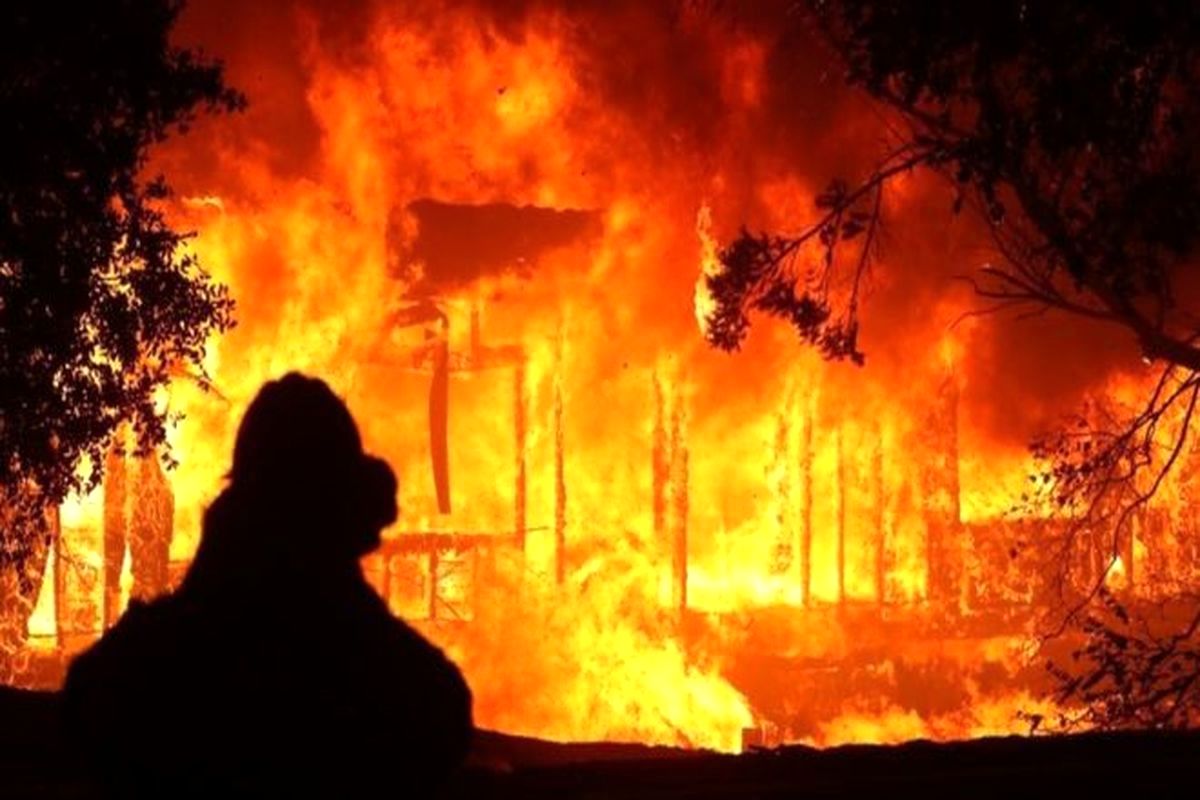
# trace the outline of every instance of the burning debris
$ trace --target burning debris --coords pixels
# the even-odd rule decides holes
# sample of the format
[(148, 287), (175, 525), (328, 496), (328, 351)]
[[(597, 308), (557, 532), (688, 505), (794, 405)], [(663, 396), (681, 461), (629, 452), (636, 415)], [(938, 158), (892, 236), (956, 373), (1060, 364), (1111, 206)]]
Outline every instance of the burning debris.
[[(558, 248), (594, 244), (602, 233), (602, 218), (597, 212), (532, 206), (519, 206), (497, 202), (477, 205), (449, 203), (424, 197), (411, 202), (393, 214), (387, 232), (388, 241), (393, 243), (392, 270), (417, 295), (433, 295), (466, 289), (484, 277), (508, 274), (531, 277), (535, 266), (546, 252)], [(409, 239), (405, 232), (416, 226), (416, 239)]]
[[(432, 372), (429, 406), (430, 448), (439, 512), (450, 513), (447, 435), (449, 372), (503, 368), (515, 370), (517, 398), (522, 394), (521, 382), (526, 358), (519, 346), (485, 347), (480, 340), (479, 306), (471, 309), (468, 350), (451, 354), (448, 346), (450, 317), (439, 304), (488, 276), (530, 277), (533, 266), (546, 251), (569, 246), (586, 246), (600, 234), (600, 219), (592, 212), (513, 206), (506, 204), (462, 205), (421, 198), (390, 217), (386, 236), (389, 248), (389, 268), (413, 302), (397, 309), (389, 323), (388, 332), (421, 325), (426, 343), (413, 350), (413, 364), (427, 366)], [(404, 236), (409, 216), (416, 222), (416, 236), (410, 243)], [(526, 411), (518, 407), (515, 420), (522, 420)], [(524, 536), (522, 521), (516, 535)]]

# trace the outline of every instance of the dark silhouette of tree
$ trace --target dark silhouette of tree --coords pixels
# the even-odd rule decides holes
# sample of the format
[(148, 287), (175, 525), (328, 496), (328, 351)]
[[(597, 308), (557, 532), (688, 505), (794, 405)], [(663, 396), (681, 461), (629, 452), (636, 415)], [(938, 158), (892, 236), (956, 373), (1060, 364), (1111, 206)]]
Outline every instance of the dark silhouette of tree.
[(44, 511), (75, 489), (88, 489), (98, 481), (104, 446), (120, 421), (132, 422), (144, 447), (163, 439), (164, 419), (152, 398), (174, 370), (198, 370), (206, 338), (230, 326), (232, 305), (226, 291), (201, 272), (193, 257), (179, 251), (185, 235), (169, 227), (158, 204), (169, 192), (163, 179), (142, 174), (149, 147), (188, 125), (198, 111), (231, 111), (243, 105), (242, 97), (224, 84), (220, 65), (170, 43), (169, 34), (182, 5), (178, 0), (98, 0), (82, 3), (16, 0), (5, 4), (0, 33), (0, 458), (5, 525), (0, 530), (0, 574), (20, 585), (2, 587), (6, 594), (30, 592), (27, 562), (43, 550), (49, 534)]
[[(1042, 495), (1072, 521), (1063, 542), (1062, 570), (1069, 570), (1069, 551), (1080, 539), (1109, 542), (1107, 566), (1093, 576), (1091, 590), (1071, 600), (1065, 617), (1086, 636), (1079, 657), (1093, 683), (1063, 683), (1063, 697), (1091, 704), (1091, 724), (1116, 725), (1118, 720), (1175, 723), (1188, 716), (1154, 705), (1166, 671), (1191, 670), (1178, 702), (1200, 707), (1195, 688), (1200, 662), (1176, 655), (1199, 650), (1200, 615), (1182, 623), (1183, 639), (1132, 637), (1095, 605), (1107, 597), (1104, 580), (1136, 515), (1181, 461), (1200, 391), (1200, 298), (1195, 297), (1195, 261), (1200, 225), (1200, 5), (1169, 0), (1122, 3), (927, 0), (810, 0), (801, 25), (815, 24), (840, 57), (848, 83), (867, 92), (882, 108), (889, 145), (869, 173), (855, 180), (835, 179), (816, 197), (814, 218), (794, 237), (744, 231), (719, 254), (723, 269), (706, 279), (715, 304), (706, 329), (711, 344), (730, 351), (741, 346), (754, 312), (783, 319), (828, 358), (864, 362), (858, 343), (859, 303), (864, 275), (875, 254), (883, 197), (892, 179), (921, 168), (946, 178), (952, 213), (973, 212), (987, 225), (1000, 257), (966, 279), (988, 303), (979, 313), (1009, 308), (1065, 313), (1123, 327), (1135, 337), (1147, 362), (1161, 365), (1161, 377), (1140, 408), (1088, 418), (1033, 445), (1046, 470), (1034, 477)], [(1135, 692), (1144, 702), (1123, 705), (1096, 697), (1097, 686)], [(1120, 646), (1140, 641), (1138, 657)]]
[(1078, 626), (1084, 642), (1072, 652), (1069, 662), (1051, 662), (1049, 669), (1056, 683), (1054, 697), (1065, 709), (1053, 720), (1035, 719), (1037, 726), (1047, 723), (1050, 729), (1071, 730), (1082, 728), (1121, 729), (1139, 728), (1168, 729), (1193, 728), (1200, 720), (1200, 616), (1195, 615), (1195, 596), (1164, 603), (1148, 613), (1134, 613), (1112, 592), (1101, 586), (1095, 602), (1082, 617)]
[(891, 179), (920, 167), (934, 170), (951, 181), (954, 211), (972, 207), (989, 225), (1004, 260), (973, 277), (981, 294), (1003, 303), (1054, 309), (1121, 325), (1136, 334), (1146, 356), (1193, 370), (1200, 368), (1199, 322), (1174, 291), (1183, 261), (1200, 238), (1200, 151), (1196, 123), (1200, 118), (1200, 8), (1166, 0), (1134, 4), (1030, 3), (1014, 0), (983, 4), (889, 0), (812, 0), (813, 16), (844, 61), (847, 79), (895, 113), (894, 146), (862, 181), (835, 180), (816, 198), (817, 218), (795, 237), (744, 233), (721, 252), (724, 270), (708, 281), (718, 306), (709, 321), (712, 344), (735, 350), (746, 334), (750, 310), (781, 317), (834, 358), (863, 359), (857, 344), (859, 287), (875, 243), (882, 195)]

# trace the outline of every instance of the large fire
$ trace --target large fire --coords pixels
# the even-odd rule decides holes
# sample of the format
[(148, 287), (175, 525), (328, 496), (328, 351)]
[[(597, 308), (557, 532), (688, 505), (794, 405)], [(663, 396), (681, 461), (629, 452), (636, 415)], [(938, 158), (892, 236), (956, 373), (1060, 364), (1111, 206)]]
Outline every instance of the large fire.
[[(162, 401), (177, 419), (171, 428), (174, 574), (196, 549), (202, 511), (220, 488), (237, 419), (260, 383), (293, 368), (323, 376), (350, 401), (370, 448), (390, 459), (401, 476), (401, 518), (363, 567), (391, 605), (454, 655), (472, 684), (480, 726), (562, 740), (626, 740), (737, 750), (747, 741), (870, 742), (1028, 731), (1025, 713), (1047, 712), (1036, 645), (1041, 564), (1009, 550), (1045, 520), (1008, 514), (1028, 475), (1027, 436), (1087, 393), (1139, 385), (1141, 377), (1093, 368), (1120, 358), (1097, 333), (1086, 370), (1012, 344), (1004, 321), (962, 317), (974, 300), (949, 278), (991, 257), (967, 221), (946, 224), (945, 197), (915, 177), (884, 200), (895, 230), (868, 296), (867, 367), (828, 365), (780, 330), (760, 324), (741, 354), (713, 352), (701, 337), (708, 302), (701, 277), (719, 268), (715, 248), (741, 225), (787, 230), (809, 215), (816, 186), (873, 153), (878, 120), (781, 31), (690, 4), (603, 4), (573, 13), (535, 3), (501, 12), (476, 4), (361, 9), (346, 20), (308, 4), (271, 9), (272, 25), (236, 3), (195, 3), (179, 34), (227, 60), (230, 79), (252, 102), (243, 118), (206, 123), (158, 152), (156, 164), (179, 190), (170, 211), (208, 270), (229, 285), (238, 303), (238, 328), (211, 343), (206, 364), (212, 388), (182, 374)], [(102, 627), (104, 492), (62, 508), (63, 552), (50, 567), (30, 630), (38, 647), (72, 649)], [(1157, 546), (1147, 531), (1109, 576), (1134, 586)], [(124, 556), (118, 603), (137, 591), (133, 564)], [(1036, 374), (1049, 401), (1024, 386)]]

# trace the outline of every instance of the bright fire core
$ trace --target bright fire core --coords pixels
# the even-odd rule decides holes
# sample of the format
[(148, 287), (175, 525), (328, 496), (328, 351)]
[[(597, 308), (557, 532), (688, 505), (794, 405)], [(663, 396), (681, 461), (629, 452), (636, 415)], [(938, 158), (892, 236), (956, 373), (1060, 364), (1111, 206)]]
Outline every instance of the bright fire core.
[[(220, 20), (234, 5), (197, 3), (181, 30), (221, 58), (252, 104), (241, 118), (206, 122), (156, 155), (155, 163), (179, 190), (170, 210), (207, 270), (231, 287), (239, 326), (210, 344), (206, 366), (214, 392), (183, 375), (163, 399), (172, 414), (175, 573), (196, 548), (202, 511), (221, 487), (237, 420), (260, 384), (294, 368), (323, 377), (350, 403), (370, 449), (391, 460), (401, 478), (401, 518), (363, 568), (397, 613), (414, 622), (463, 666), (482, 727), (561, 740), (634, 741), (737, 750), (747, 741), (870, 742), (1028, 731), (1020, 712), (1046, 711), (1040, 667), (1029, 645), (1041, 590), (1039, 568), (1010, 555), (1010, 543), (1045, 521), (1007, 515), (1027, 471), (1024, 447), (1029, 426), (1056, 410), (1014, 411), (1021, 396), (994, 394), (995, 376), (1041, 365), (1008, 367), (1002, 336), (980, 321), (951, 327), (972, 301), (945, 278), (982, 257), (967, 225), (935, 228), (921, 220), (941, 195), (913, 180), (884, 200), (899, 232), (876, 273), (867, 303), (866, 368), (826, 364), (781, 329), (760, 322), (742, 353), (714, 352), (700, 334), (708, 300), (700, 277), (718, 268), (715, 248), (741, 225), (788, 230), (804, 220), (821, 183), (872, 153), (874, 117), (818, 80), (804, 53), (785, 53), (773, 33), (685, 4), (668, 12), (629, 2), (606, 12), (441, 10), (373, 11), (341, 24), (302, 4), (288, 11), (271, 43)], [(103, 494), (64, 507), (63, 530), (85, 568), (102, 562)], [(65, 640), (49, 580), (30, 630), (44, 643)], [(1131, 553), (1133, 575), (1153, 575), (1155, 552), (1145, 544)], [(788, 99), (811, 83), (814, 95), (801, 109)], [(1099, 388), (1060, 385), (1062, 399)], [(76, 591), (98, 597), (94, 580)]]

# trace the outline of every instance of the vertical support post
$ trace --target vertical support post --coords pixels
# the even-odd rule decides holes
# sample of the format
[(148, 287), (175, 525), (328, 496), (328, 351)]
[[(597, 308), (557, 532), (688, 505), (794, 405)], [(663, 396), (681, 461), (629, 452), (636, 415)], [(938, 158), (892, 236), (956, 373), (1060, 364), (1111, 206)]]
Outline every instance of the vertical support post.
[(566, 568), (565, 560), (566, 518), (567, 493), (565, 481), (565, 466), (563, 416), (564, 412), (561, 379), (561, 348), (556, 346), (553, 406), (555, 514), (555, 546), (554, 553), (556, 582), (560, 585), (565, 582)]
[(429, 397), (429, 421), (430, 449), (439, 514), (451, 514), (451, 505), (449, 475), (448, 442), (449, 337), (448, 323), (443, 322), (440, 338), (433, 344), (433, 372)]
[(949, 385), (948, 411), (949, 441), (949, 450), (948, 457), (950, 500), (951, 505), (950, 518), (956, 537), (956, 541), (960, 541), (958, 530), (961, 525), (961, 500), (958, 408), (960, 396), (956, 375), (952, 372), (948, 379)]
[(845, 604), (846, 600), (846, 456), (841, 423), (838, 422), (838, 431), (835, 435), (838, 448), (838, 605)]
[(428, 561), (429, 571), (428, 619), (435, 620), (439, 617), (437, 608), (439, 592), (439, 552), (435, 543), (430, 548)]
[(525, 361), (523, 353), (514, 370), (514, 429), (515, 451), (514, 522), (514, 529), (518, 550), (523, 556), (525, 552), (527, 529), (527, 407), (525, 383)]
[(1126, 583), (1128, 590), (1132, 593), (1135, 587), (1135, 560), (1134, 531), (1130, 527), (1123, 537), (1123, 559), (1126, 571)]
[(386, 554), (376, 554), (375, 557), (379, 559), (382, 571), (382, 578), (380, 592), (382, 598), (385, 604), (390, 608), (392, 604), (393, 582), (393, 556)]
[(947, 455), (948, 487), (950, 495), (948, 527), (951, 544), (949, 550), (952, 555), (951, 576), (953, 581), (951, 599), (960, 613), (969, 606), (968, 597), (972, 589), (967, 574), (968, 548), (963, 532), (961, 516), (961, 491), (960, 480), (958, 407), (960, 396), (956, 373), (951, 365), (947, 380), (948, 451)]
[(480, 362), (481, 350), (480, 311), (477, 302), (472, 302), (470, 313), (469, 326), (469, 349), (471, 362), (472, 366), (478, 367)]
[(118, 427), (105, 458), (105, 471), (103, 483), (103, 591), (102, 625), (106, 630), (115, 623), (120, 614), (120, 577), (123, 565), (127, 538), (126, 498), (127, 494), (127, 435), (126, 426), (122, 424)]
[(887, 564), (885, 518), (885, 491), (883, 469), (883, 453), (882, 428), (876, 424), (873, 428), (872, 446), (873, 446), (871, 465), (874, 500), (874, 509), (873, 522), (875, 542), (875, 599), (880, 605), (884, 604), (886, 597), (886, 584)]
[(55, 506), (51, 519), (52, 529), (52, 553), (55, 631), (57, 645), (61, 648), (65, 643), (65, 634), (69, 629), (67, 622), (67, 612), (68, 594), (67, 578), (63, 565), (63, 556), (66, 549), (63, 534), (61, 510), (61, 506)]
[(789, 456), (789, 444), (791, 432), (790, 402), (783, 411), (777, 414), (774, 448), (774, 463), (775, 481), (772, 487), (775, 497), (776, 508), (775, 521), (777, 526), (770, 570), (777, 575), (785, 575), (789, 573), (795, 557), (794, 541), (795, 537), (793, 521)]
[(968, 582), (964, 579), (967, 554), (961, 531), (959, 464), (957, 419), (958, 389), (952, 366), (939, 388), (928, 426), (931, 449), (922, 477), (923, 499), (926, 508), (928, 597), (942, 613), (959, 614), (967, 602)]
[(800, 454), (799, 479), (801, 483), (802, 508), (799, 530), (799, 541), (802, 599), (805, 606), (812, 606), (811, 586), (812, 566), (813, 484), (812, 480), (813, 458), (813, 405), (811, 396), (806, 396), (803, 411), (803, 426), (800, 439)]
[(479, 586), (482, 579), (482, 570), (480, 566), (481, 557), (490, 556), (491, 550), (482, 551), (482, 556), (480, 548), (473, 548), (469, 551), (470, 561), (470, 592), (467, 611), (470, 619), (474, 620), (478, 604)]
[(126, 488), (132, 502), (127, 527), (133, 582), (131, 597), (145, 601), (153, 599), (168, 590), (168, 569), (170, 546), (172, 538), (175, 506), (173, 489), (162, 469), (158, 453), (153, 451), (134, 458), (132, 465), (138, 468), (129, 477), (137, 479)]
[(688, 607), (687, 589), (688, 579), (688, 520), (689, 508), (688, 485), (688, 453), (682, 419), (681, 403), (677, 398), (673, 412), (671, 428), (672, 476), (673, 562), (673, 593), (676, 608), (681, 617)]
[(653, 530), (656, 547), (664, 547), (663, 543), (667, 535), (668, 488), (670, 477), (670, 457), (666, 424), (666, 415), (664, 390), (661, 378), (656, 371), (653, 377), (655, 412), (652, 439), (651, 467), (652, 471), (652, 500)]

